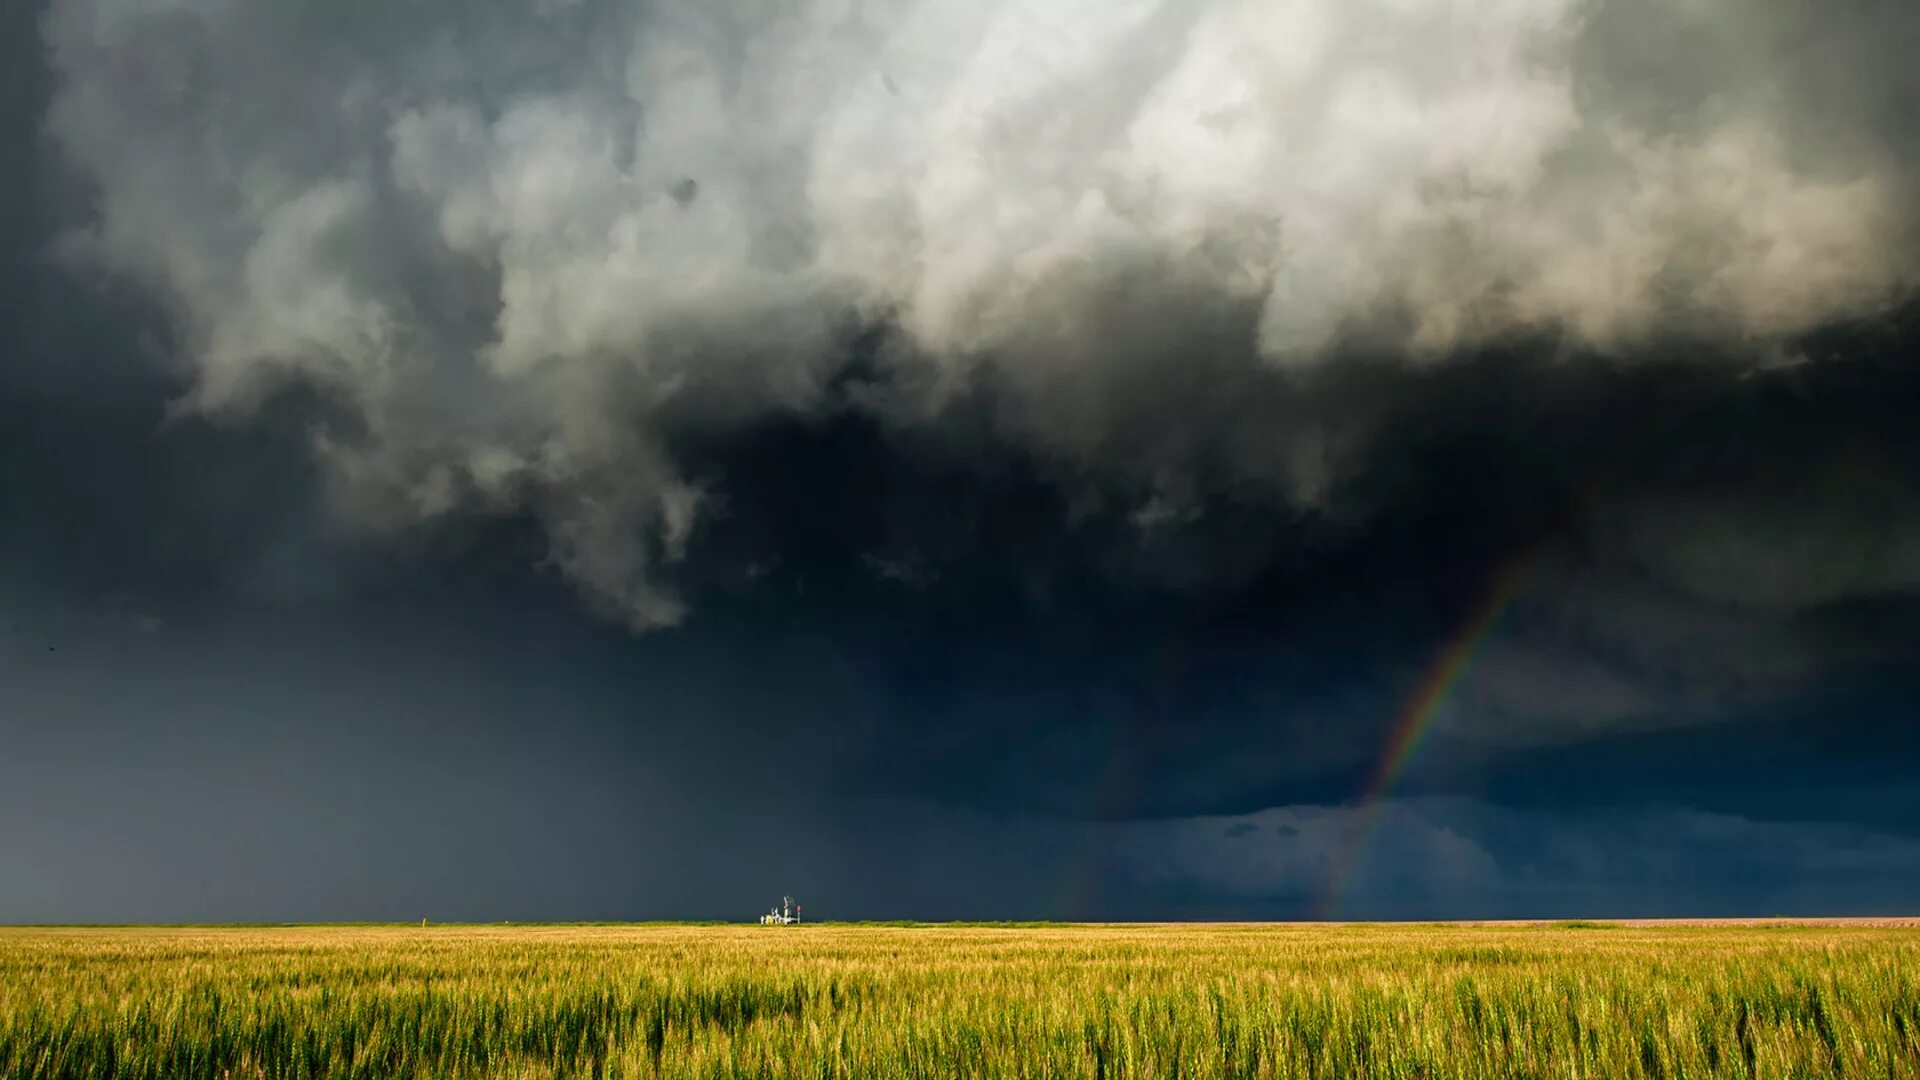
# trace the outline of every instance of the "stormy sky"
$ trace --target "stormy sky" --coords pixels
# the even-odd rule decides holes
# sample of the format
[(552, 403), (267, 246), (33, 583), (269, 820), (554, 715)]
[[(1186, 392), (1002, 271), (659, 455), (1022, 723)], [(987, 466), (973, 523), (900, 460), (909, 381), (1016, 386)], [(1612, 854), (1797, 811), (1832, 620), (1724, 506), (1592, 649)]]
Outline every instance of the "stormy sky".
[[(1920, 907), (1920, 295), (1920, 8), (1893, 0), (1044, 0), (399, 0), (56, 0), (0, 14), (0, 921), (750, 918), (787, 893), (818, 918), (1368, 918), (1889, 913)], [(1409, 715), (1420, 729), (1402, 768), (1389, 759)]]

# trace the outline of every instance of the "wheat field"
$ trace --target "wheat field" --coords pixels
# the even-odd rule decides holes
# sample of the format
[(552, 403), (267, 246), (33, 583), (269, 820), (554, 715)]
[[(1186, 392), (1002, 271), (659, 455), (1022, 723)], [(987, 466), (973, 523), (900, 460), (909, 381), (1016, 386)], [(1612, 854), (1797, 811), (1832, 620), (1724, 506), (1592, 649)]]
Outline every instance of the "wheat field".
[(0, 1069), (7, 1077), (1113, 1077), (1539, 1078), (1920, 1076), (1920, 928), (1896, 925), (1561, 925), (995, 926), (868, 927), (514, 926), (0, 930)]

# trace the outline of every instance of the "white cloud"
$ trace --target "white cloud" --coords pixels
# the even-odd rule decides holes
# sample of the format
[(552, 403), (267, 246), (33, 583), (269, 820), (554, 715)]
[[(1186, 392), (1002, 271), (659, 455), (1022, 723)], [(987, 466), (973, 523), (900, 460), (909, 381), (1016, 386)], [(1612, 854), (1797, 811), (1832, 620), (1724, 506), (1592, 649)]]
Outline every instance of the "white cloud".
[[(1878, 306), (1911, 278), (1899, 245), (1904, 178), (1875, 172), (1883, 159), (1809, 161), (1788, 138), (1788, 101), (1751, 75), (1766, 42), (1733, 33), (1719, 55), (1727, 85), (1688, 133), (1651, 129), (1583, 87), (1588, 6), (1565, 0), (1464, 5), (1438, 0), (1153, 2), (896, 0), (859, 7), (823, 0), (768, 12), (735, 5), (545, 3), (477, 22), (376, 12), (329, 31), (273, 6), (75, 0), (53, 10), (46, 31), (59, 85), (50, 127), (99, 189), (99, 221), (74, 247), (144, 280), (173, 303), (202, 408), (244, 408), (284, 377), (322, 382), (365, 413), (367, 439), (330, 450), (345, 482), (393, 488), (346, 498), (352, 506), (524, 506), (545, 514), (559, 564), (639, 627), (671, 622), (682, 610), (654, 569), (688, 541), (700, 503), (656, 435), (666, 416), (720, 425), (810, 404), (858, 322), (888, 318), (906, 332), (889, 361), (957, 375), (986, 365), (1008, 385), (1016, 428), (1052, 453), (1093, 454), (1123, 433), (1124, 395), (1166, 396), (1200, 349), (1227, 350), (1254, 367), (1314, 368), (1349, 338), (1430, 360), (1515, 330), (1559, 327), (1597, 348), (1622, 347), (1672, 325), (1736, 340), (1769, 339)], [(1248, 468), (1312, 500), (1328, 488), (1315, 427), (1241, 438)], [(1732, 26), (1744, 7), (1716, 1), (1691, 17)]]

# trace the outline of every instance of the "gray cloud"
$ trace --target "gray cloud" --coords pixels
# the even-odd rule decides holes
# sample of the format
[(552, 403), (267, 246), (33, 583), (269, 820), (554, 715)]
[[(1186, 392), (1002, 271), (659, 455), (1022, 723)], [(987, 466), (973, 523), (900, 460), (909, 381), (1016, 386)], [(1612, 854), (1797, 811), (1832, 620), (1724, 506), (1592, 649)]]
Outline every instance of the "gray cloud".
[[(1137, 890), (1165, 904), (1185, 897), (1244, 909), (1366, 917), (1449, 914), (1555, 916), (1631, 916), (1717, 909), (1754, 915), (1837, 912), (1829, 886), (1844, 879), (1853, 896), (1843, 907), (1858, 914), (1899, 910), (1901, 879), (1920, 868), (1920, 844), (1910, 837), (1859, 826), (1796, 821), (1763, 821), (1678, 807), (1638, 807), (1601, 815), (1529, 814), (1458, 798), (1394, 800), (1372, 817), (1356, 807), (1280, 807), (1232, 818), (1186, 818), (1111, 826), (1114, 887)], [(1738, 902), (1726, 904), (1727, 889), (1746, 891)]]
[[(1826, 321), (1878, 312), (1912, 282), (1910, 150), (1891, 135), (1915, 81), (1885, 46), (1913, 17), (1885, 4), (1826, 37), (1840, 73), (1795, 44), (1804, 20), (1787, 5), (1580, 3), (1178, 3), (659, 5), (576, 2), (387, 7), (349, 14), (212, 0), (82, 0), (54, 8), (44, 26), (57, 84), (50, 131), (97, 189), (97, 216), (63, 246), (75, 262), (134, 276), (167, 303), (194, 410), (244, 413), (290, 382), (322, 387), (353, 417), (315, 436), (341, 505), (355, 520), (395, 525), (459, 513), (531, 512), (544, 522), (553, 561), (595, 602), (637, 628), (673, 624), (687, 609), (669, 570), (726, 494), (687, 474), (668, 437), (817, 409), (862, 330), (891, 328), (877, 359), (889, 386), (869, 403), (894, 424), (920, 425), (982, 381), (996, 389), (1003, 431), (1072, 472), (1109, 471), (1144, 492), (1137, 520), (1148, 531), (1189, 511), (1210, 460), (1277, 500), (1324, 509), (1377, 431), (1378, 400), (1346, 392), (1336, 370), (1357, 350), (1420, 365), (1523, 333), (1617, 355), (1676, 335), (1763, 357)], [(1781, 544), (1703, 569), (1714, 521), (1662, 512), (1635, 533), (1656, 561), (1716, 597), (1787, 551), (1824, 542), (1784, 520)], [(1783, 603), (1844, 591), (1850, 571), (1835, 567)]]

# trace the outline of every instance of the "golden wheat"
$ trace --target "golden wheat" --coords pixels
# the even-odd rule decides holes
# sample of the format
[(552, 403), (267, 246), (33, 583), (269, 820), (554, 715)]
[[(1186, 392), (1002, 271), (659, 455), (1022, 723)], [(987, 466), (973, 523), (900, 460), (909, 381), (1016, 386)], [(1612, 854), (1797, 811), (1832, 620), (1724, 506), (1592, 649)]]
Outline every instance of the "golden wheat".
[(0, 932), (0, 1068), (8, 1077), (1119, 1077), (1538, 1078), (1920, 1076), (1920, 929), (1852, 926), (1553, 926), (635, 927), (410, 927), (247, 929), (21, 929)]

